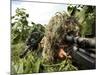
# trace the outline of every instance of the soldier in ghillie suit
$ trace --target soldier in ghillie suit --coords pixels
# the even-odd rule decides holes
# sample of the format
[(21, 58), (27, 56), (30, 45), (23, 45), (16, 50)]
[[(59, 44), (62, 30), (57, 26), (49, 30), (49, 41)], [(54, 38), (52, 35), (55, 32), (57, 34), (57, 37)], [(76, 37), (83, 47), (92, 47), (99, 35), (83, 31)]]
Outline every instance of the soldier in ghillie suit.
[(70, 52), (72, 48), (72, 47), (71, 43), (68, 43), (65, 39), (65, 35), (73, 36), (77, 37), (75, 36), (79, 36), (80, 29), (80, 25), (77, 20), (73, 17), (69, 17), (66, 13), (57, 13), (56, 16), (52, 17), (52, 19), (50, 21), (46, 30), (46, 33), (44, 43), (43, 53), (42, 54), (44, 59), (48, 61), (56, 61), (60, 59), (61, 60), (63, 60), (67, 58), (71, 58), (70, 53)]

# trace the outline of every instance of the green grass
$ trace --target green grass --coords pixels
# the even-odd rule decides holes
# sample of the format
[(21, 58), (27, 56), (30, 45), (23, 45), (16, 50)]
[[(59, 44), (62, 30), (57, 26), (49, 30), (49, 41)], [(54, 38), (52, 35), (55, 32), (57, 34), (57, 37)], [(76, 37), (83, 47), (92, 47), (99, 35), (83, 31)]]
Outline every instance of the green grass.
[(71, 60), (66, 59), (66, 60), (59, 62), (58, 62), (55, 64), (52, 63), (52, 64), (47, 63), (49, 62), (46, 63), (45, 61), (45, 64), (43, 58), (40, 58), (40, 56), (38, 56), (37, 51), (36, 49), (34, 52), (30, 52), (25, 56), (26, 57), (22, 59), (20, 58), (19, 57), (19, 56), (24, 49), (25, 48), (25, 44), (23, 43), (17, 43), (19, 44), (12, 45), (12, 57), (11, 55), (12, 61), (12, 66), (11, 64), (12, 68), (12, 74), (16, 74), (27, 73), (33, 73), (46, 72), (50, 72), (65, 71), (70, 71), (77, 70), (77, 68), (72, 65)]

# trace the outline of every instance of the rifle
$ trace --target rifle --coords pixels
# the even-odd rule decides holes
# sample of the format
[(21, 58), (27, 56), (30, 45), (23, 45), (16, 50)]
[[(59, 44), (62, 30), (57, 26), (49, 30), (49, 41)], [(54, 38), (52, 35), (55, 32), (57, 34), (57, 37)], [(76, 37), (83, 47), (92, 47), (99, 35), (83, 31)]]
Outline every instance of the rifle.
[(65, 35), (65, 39), (67, 43), (68, 42), (72, 44), (73, 46), (72, 50), (71, 53), (72, 51), (71, 55), (73, 60), (71, 61), (75, 62), (73, 63), (79, 67), (79, 69), (95, 69), (96, 67), (96, 49), (95, 51), (96, 46), (96, 42), (95, 38), (90, 38), (76, 37)]
[[(34, 50), (38, 48), (38, 43), (40, 43), (41, 40), (42, 40), (43, 36), (45, 35), (43, 33), (40, 33), (40, 32), (34, 32), (34, 37), (32, 37), (33, 35), (31, 34), (30, 37), (28, 38), (26, 43), (28, 43), (27, 46), (23, 52), (23, 53), (20, 54), (20, 56), (19, 56), (20, 58), (24, 58), (30, 49), (31, 51)], [(34, 39), (34, 37), (38, 36), (38, 38), (37, 39)], [(33, 41), (32, 39), (34, 39)], [(31, 40), (32, 40), (32, 41)]]

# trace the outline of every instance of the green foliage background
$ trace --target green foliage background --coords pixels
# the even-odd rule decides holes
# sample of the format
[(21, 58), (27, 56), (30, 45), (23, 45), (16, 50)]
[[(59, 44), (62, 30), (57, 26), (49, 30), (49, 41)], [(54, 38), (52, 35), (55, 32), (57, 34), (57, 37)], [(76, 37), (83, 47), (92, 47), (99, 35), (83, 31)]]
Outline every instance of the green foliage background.
[[(39, 31), (45, 33), (45, 27), (47, 27), (40, 24), (36, 24), (33, 22), (32, 21), (30, 26), (28, 20), (29, 14), (27, 14), (25, 9), (23, 8), (18, 8), (16, 9), (16, 13), (15, 15), (11, 17), (12, 22), (11, 25), (11, 45), (12, 43), (11, 48), (11, 61), (12, 59), (11, 64), (12, 62), (11, 66), (12, 74), (23, 73), (31, 73), (48, 72), (63, 71), (67, 71), (78, 70), (78, 67), (73, 66), (71, 60), (65, 59), (67, 60), (61, 61), (59, 61), (59, 62), (55, 64), (47, 62), (48, 63), (44, 63), (44, 61), (41, 56), (40, 56), (37, 54), (39, 50), (35, 50), (34, 52), (28, 52), (28, 54), (23, 59), (19, 58), (20, 53), (24, 50), (26, 45), (25, 46), (25, 42), (27, 38), (33, 30), (34, 31)], [(80, 35), (83, 37), (85, 37), (85, 35), (92, 34), (95, 32), (95, 24), (96, 26), (95, 22), (96, 16), (95, 18), (96, 14), (96, 7), (94, 6), (75, 5), (73, 6), (74, 5), (70, 5), (67, 7), (67, 11), (64, 11), (69, 15), (67, 16), (72, 16), (76, 18), (79, 22), (81, 30)], [(41, 67), (45, 66), (44, 67), (44, 68)]]

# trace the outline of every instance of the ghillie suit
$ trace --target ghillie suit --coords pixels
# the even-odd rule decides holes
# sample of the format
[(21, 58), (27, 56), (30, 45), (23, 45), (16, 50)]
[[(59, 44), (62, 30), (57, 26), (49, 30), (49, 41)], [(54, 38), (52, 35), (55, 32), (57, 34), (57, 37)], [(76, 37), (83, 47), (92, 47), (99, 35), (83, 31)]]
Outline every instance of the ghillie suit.
[(66, 58), (66, 57), (68, 58), (72, 58), (68, 55), (70, 55), (70, 50), (72, 49), (72, 45), (66, 42), (65, 38), (64, 40), (65, 35), (75, 36), (79, 36), (80, 29), (80, 25), (76, 19), (77, 18), (68, 16), (66, 12), (62, 13), (55, 13), (57, 14), (53, 17), (51, 19), (47, 27), (45, 36), (43, 52), (42, 54), (44, 59), (46, 59), (44, 60), (49, 62), (56, 61), (59, 59), (62, 60)]

